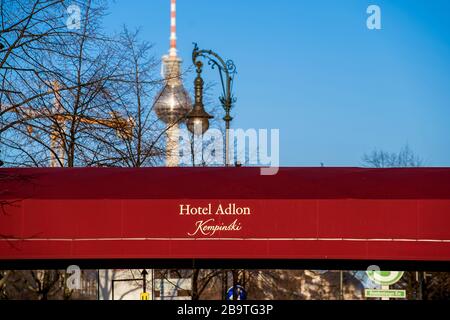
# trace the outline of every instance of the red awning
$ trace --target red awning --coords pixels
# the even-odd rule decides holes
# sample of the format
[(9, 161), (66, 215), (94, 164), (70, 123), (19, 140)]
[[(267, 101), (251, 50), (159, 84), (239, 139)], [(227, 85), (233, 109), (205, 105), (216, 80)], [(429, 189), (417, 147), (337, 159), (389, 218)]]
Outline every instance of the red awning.
[(276, 176), (261, 176), (259, 168), (163, 168), (129, 169), (80, 168), (76, 169), (0, 169), (0, 199), (3, 211), (0, 215), (0, 260), (41, 259), (168, 259), (172, 258), (207, 259), (227, 258), (246, 259), (333, 259), (450, 261), (450, 168), (380, 169), (342, 168), (281, 168)]

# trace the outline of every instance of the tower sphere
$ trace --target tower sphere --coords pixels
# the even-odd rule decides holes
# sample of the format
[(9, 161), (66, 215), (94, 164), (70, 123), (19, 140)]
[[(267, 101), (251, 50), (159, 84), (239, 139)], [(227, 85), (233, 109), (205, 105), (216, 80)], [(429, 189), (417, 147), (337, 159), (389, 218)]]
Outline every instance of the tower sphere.
[(154, 107), (155, 112), (160, 120), (167, 124), (183, 123), (188, 112), (192, 109), (192, 105), (190, 97), (188, 93), (182, 84), (172, 85), (167, 83), (159, 94), (157, 95)]

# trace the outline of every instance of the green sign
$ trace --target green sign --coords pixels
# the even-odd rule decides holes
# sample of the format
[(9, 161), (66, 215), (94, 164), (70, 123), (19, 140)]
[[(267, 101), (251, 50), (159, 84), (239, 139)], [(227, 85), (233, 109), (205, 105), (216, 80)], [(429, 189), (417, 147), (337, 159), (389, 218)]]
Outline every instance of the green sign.
[(406, 298), (406, 290), (394, 290), (366, 289), (365, 292), (365, 297), (368, 298)]
[(404, 273), (405, 272), (395, 271), (380, 271), (370, 270), (366, 272), (370, 280), (372, 280), (374, 283), (379, 284), (385, 286), (393, 285), (394, 284), (400, 280)]

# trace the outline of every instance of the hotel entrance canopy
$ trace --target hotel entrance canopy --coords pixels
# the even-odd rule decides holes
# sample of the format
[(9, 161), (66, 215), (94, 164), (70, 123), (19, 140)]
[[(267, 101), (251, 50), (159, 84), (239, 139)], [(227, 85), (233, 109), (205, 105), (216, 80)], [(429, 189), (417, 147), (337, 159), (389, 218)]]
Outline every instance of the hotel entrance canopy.
[(0, 261), (70, 259), (308, 259), (422, 261), (450, 261), (450, 169), (440, 168), (388, 169), (336, 168), (280, 168), (278, 175), (262, 176), (259, 168), (152, 168), (140, 169), (98, 168), (77, 168), (73, 169), (0, 169)]

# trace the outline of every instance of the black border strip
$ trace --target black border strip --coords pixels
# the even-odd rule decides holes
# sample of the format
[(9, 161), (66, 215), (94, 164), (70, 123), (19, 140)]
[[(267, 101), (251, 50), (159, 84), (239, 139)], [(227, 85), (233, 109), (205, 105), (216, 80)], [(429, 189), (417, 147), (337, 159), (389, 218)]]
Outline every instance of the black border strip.
[(155, 269), (289, 269), (308, 270), (312, 269), (323, 270), (365, 270), (370, 266), (378, 266), (382, 270), (450, 272), (450, 261), (380, 261), (358, 260), (297, 260), (275, 259), (90, 259), (83, 260), (76, 259), (72, 260), (8, 260), (0, 261), (0, 270), (8, 270), (65, 269), (71, 265), (76, 265), (83, 269), (138, 269), (142, 268)]

